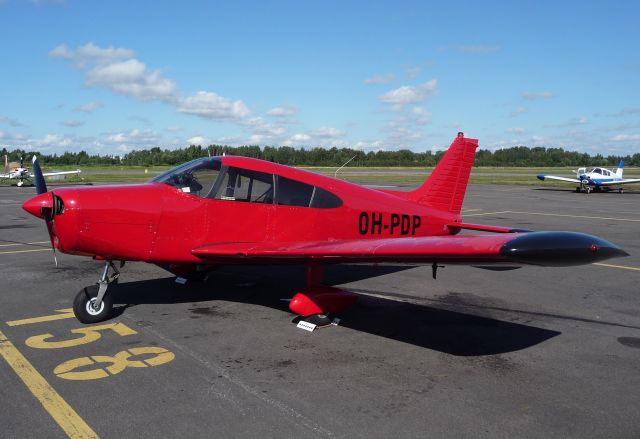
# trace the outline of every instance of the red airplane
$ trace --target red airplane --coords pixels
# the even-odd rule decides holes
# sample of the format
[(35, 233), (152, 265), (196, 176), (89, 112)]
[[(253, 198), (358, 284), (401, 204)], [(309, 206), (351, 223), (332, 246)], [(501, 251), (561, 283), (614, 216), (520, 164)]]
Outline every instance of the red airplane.
[[(76, 295), (73, 308), (76, 316), (82, 323), (94, 323), (109, 318), (114, 301), (106, 288), (120, 274), (113, 262), (142, 261), (155, 264), (184, 279), (198, 279), (222, 264), (302, 264), (306, 266), (307, 288), (293, 297), (289, 305), (290, 311), (305, 317), (341, 311), (354, 303), (358, 296), (347, 291), (322, 285), (323, 269), (327, 264), (346, 263), (406, 262), (432, 264), (434, 279), (439, 264), (498, 264), (560, 266), (586, 264), (628, 254), (615, 245), (595, 236), (572, 232), (537, 232), (462, 222), (461, 210), (478, 142), (459, 134), (428, 179), (419, 188), (408, 192), (373, 189), (298, 169), (256, 159), (233, 156), (211, 157), (194, 160), (167, 171), (145, 184), (92, 187), (60, 188), (47, 192), (41, 170), (34, 155), (35, 179), (38, 195), (22, 204), (25, 210), (45, 220), (54, 250), (106, 261), (97, 288), (84, 288)], [(489, 233), (457, 235), (463, 229)]]

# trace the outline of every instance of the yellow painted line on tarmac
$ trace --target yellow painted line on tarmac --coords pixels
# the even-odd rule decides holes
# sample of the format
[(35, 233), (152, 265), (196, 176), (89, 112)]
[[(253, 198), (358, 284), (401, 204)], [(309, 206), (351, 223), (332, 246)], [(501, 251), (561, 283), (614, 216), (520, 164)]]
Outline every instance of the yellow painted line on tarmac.
[(57, 314), (24, 319), (18, 320), (8, 321), (5, 323), (9, 326), (17, 326), (59, 320), (65, 319), (74, 318), (73, 308), (69, 308), (65, 309), (56, 310)]
[(0, 330), (0, 354), (32, 393), (38, 400), (49, 414), (65, 432), (69, 438), (97, 438), (99, 437), (74, 410), (49, 384), (45, 379), (4, 335)]
[(9, 254), (27, 253), (31, 252), (35, 252), (52, 251), (51, 248), (41, 248), (37, 249), (23, 250), (7, 251), (4, 251), (0, 252), (0, 255)]
[(51, 242), (49, 241), (41, 241), (39, 242), (20, 243), (0, 244), (0, 247), (21, 246), (33, 245), (42, 244), (47, 244)]
[(618, 265), (601, 263), (595, 263), (591, 264), (593, 265), (610, 268), (623, 269), (636, 271), (640, 271), (640, 267), (635, 267)]
[(483, 216), (501, 214), (516, 214), (531, 215), (548, 216), (565, 217), (574, 218), (591, 219), (608, 220), (628, 222), (640, 222), (640, 219), (623, 218), (607, 217), (591, 216), (568, 214), (543, 213), (539, 212), (513, 211), (500, 211), (496, 212), (488, 212), (475, 214), (465, 215), (468, 216)]

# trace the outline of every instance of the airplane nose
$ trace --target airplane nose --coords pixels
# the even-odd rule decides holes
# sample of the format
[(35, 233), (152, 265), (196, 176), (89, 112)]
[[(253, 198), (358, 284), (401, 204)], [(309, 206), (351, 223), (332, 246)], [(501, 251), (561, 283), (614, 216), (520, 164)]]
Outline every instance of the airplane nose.
[(25, 202), (22, 206), (23, 209), (38, 218), (44, 219), (43, 208), (47, 208), (51, 209), (53, 206), (53, 197), (51, 193), (45, 192), (30, 199)]

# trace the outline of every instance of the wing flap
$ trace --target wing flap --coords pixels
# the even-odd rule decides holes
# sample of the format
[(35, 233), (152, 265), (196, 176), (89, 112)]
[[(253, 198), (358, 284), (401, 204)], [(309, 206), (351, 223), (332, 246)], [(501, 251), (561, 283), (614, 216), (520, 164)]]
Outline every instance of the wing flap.
[(492, 263), (508, 263), (550, 266), (569, 266), (596, 262), (628, 254), (613, 244), (595, 236), (573, 232), (531, 232), (527, 233), (505, 233), (485, 235), (440, 236), (331, 241), (289, 242), (235, 242), (204, 245), (194, 248), (191, 253), (202, 260), (219, 263), (236, 263), (240, 260), (258, 263), (275, 263), (279, 262), (298, 263), (314, 260), (324, 263), (359, 262), (393, 262), (479, 264)]
[(500, 253), (501, 247), (513, 236), (497, 235), (471, 235), (467, 236), (440, 236), (409, 238), (395, 238), (356, 240), (277, 243), (273, 242), (253, 243), (244, 243), (240, 242), (203, 245), (192, 250), (192, 254), (203, 259), (278, 259), (300, 261), (312, 259), (319, 259), (335, 262), (359, 261), (366, 262), (452, 262), (468, 263), (477, 262), (504, 262), (508, 260)]

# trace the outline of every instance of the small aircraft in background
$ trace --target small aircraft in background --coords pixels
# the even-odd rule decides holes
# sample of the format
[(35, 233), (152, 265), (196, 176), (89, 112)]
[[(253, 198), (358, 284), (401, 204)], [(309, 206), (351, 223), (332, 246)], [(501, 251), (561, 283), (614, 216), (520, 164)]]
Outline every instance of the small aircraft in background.
[(612, 190), (616, 185), (619, 193), (623, 193), (622, 184), (639, 183), (640, 179), (623, 179), (623, 171), (624, 163), (621, 159), (615, 172), (606, 168), (600, 167), (594, 167), (588, 173), (585, 168), (579, 168), (576, 172), (576, 178), (571, 178), (540, 174), (536, 177), (543, 182), (545, 179), (563, 181), (580, 184), (576, 188), (576, 192), (584, 191), (588, 194), (592, 189), (597, 192), (604, 190)]
[[(34, 174), (27, 169), (23, 164), (23, 158), (21, 157), (19, 162), (8, 162), (8, 158), (5, 154), (5, 162), (4, 173), (0, 175), (0, 180), (16, 180), (16, 186), (21, 187), (27, 182), (29, 182), (34, 178)], [(77, 175), (81, 173), (80, 169), (73, 171), (66, 171), (43, 173), (44, 177), (68, 175), (74, 174)]]
[[(107, 286), (121, 274), (113, 262), (140, 261), (156, 264), (184, 280), (197, 279), (223, 265), (256, 264), (303, 264), (306, 268), (307, 288), (294, 295), (288, 306), (292, 312), (306, 318), (323, 317), (328, 313), (341, 311), (354, 304), (358, 296), (352, 292), (323, 285), (324, 266), (331, 264), (348, 263), (406, 262), (431, 265), (434, 279), (440, 264), (569, 266), (585, 264), (628, 255), (615, 245), (598, 237), (576, 232), (534, 232), (498, 226), (466, 223), (462, 220), (461, 210), (478, 142), (459, 133), (428, 179), (418, 188), (409, 192), (368, 188), (345, 181), (266, 161), (244, 157), (230, 156), (200, 158), (178, 166), (143, 184), (113, 186), (56, 188), (48, 192), (35, 155), (33, 165), (38, 195), (22, 204), (24, 210), (45, 221), (54, 250), (104, 261), (104, 267), (97, 286), (83, 288), (75, 297), (73, 307), (76, 316), (82, 323), (94, 323), (107, 319), (114, 303)], [(472, 230), (486, 233), (457, 235), (462, 230)]]

